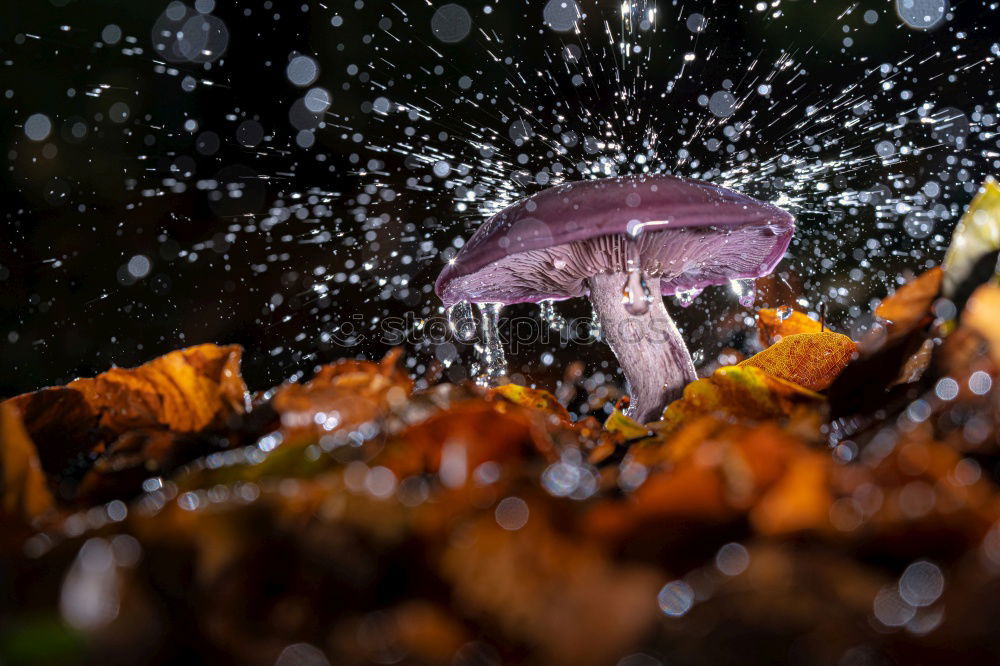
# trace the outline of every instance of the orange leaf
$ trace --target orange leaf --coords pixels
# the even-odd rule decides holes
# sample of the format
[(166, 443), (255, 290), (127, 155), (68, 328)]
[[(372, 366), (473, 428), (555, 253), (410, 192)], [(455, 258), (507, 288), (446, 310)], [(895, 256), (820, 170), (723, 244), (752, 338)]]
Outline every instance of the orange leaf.
[(1000, 286), (992, 285), (983, 285), (974, 292), (967, 305), (962, 315), (962, 325), (970, 328), (986, 339), (989, 345), (991, 358), (996, 365), (1000, 368)]
[(829, 331), (817, 333), (804, 333), (784, 337), (781, 341), (739, 364), (739, 367), (758, 367), (774, 377), (786, 380), (815, 391), (826, 389), (852, 358), (856, 350), (856, 344), (846, 336)]
[(788, 308), (779, 308), (777, 309), (762, 309), (757, 312), (759, 338), (762, 346), (767, 347), (778, 339), (801, 333), (816, 333), (822, 331), (822, 325), (804, 313), (796, 311), (792, 311)]
[(178, 432), (197, 432), (211, 425), (224, 426), (227, 415), (243, 413), (246, 389), (239, 372), (241, 350), (238, 346), (220, 347), (208, 344), (171, 352), (134, 369), (114, 368), (92, 379), (79, 379), (67, 386), (84, 394), (86, 400), (100, 415), (100, 425), (116, 432), (157, 425), (161, 425)]
[(683, 397), (668, 406), (664, 413), (662, 426), (653, 425), (662, 433), (667, 433), (699, 416), (713, 412), (719, 412), (752, 419), (762, 419), (790, 415), (797, 405), (812, 405), (822, 402), (822, 396), (797, 384), (772, 375), (751, 364), (735, 366), (727, 366), (717, 369), (712, 376), (690, 383), (684, 390)]
[(498, 526), (491, 511), (463, 527), (463, 538), (447, 539), (439, 566), (441, 577), (450, 584), (453, 605), (502, 629), (505, 635), (532, 648), (536, 663), (590, 665), (613, 663), (650, 628), (656, 617), (655, 593), (665, 581), (661, 573), (646, 566), (613, 560), (595, 544), (563, 535), (554, 519), (547, 518), (542, 503), (530, 503), (527, 524), (512, 532)]
[(832, 501), (829, 485), (831, 461), (829, 455), (801, 453), (793, 459), (783, 476), (761, 499), (751, 511), (750, 520), (759, 533), (766, 535), (775, 535), (808, 530), (823, 530), (829, 523), (829, 512)]
[(28, 521), (38, 517), (54, 508), (54, 500), (48, 487), (46, 477), (40, 466), (35, 447), (28, 434), (16, 409), (10, 403), (0, 403), (0, 484), (0, 507), (6, 513), (19, 516)]
[(492, 403), (479, 400), (468, 400), (453, 405), (402, 431), (392, 439), (378, 458), (379, 463), (389, 468), (400, 478), (431, 473), (438, 473), (445, 486), (454, 487), (465, 485), (479, 465), (487, 461), (516, 463), (529, 458), (531, 452), (541, 450), (551, 457), (550, 445), (545, 434), (527, 409), (501, 402)]
[(943, 274), (940, 267), (935, 267), (907, 283), (881, 302), (874, 313), (882, 319), (892, 322), (894, 331), (908, 331), (930, 320), (930, 308), (940, 292)]
[(344, 359), (322, 367), (310, 381), (303, 384), (291, 383), (278, 388), (273, 403), (274, 408), (280, 415), (286, 442), (313, 443), (317, 438), (346, 427), (352, 427), (386, 416), (392, 406), (404, 403), (412, 391), (413, 381), (397, 367), (400, 350), (393, 350), (379, 363)]
[(17, 408), (30, 438), (36, 443), (41, 466), (51, 475), (59, 475), (65, 468), (67, 461), (81, 453), (110, 442), (129, 430), (148, 428), (192, 432), (225, 425), (230, 417), (243, 412), (246, 388), (239, 373), (241, 350), (238, 346), (221, 347), (208, 344), (172, 352), (132, 370), (115, 368), (92, 379), (79, 379), (64, 387), (50, 388), (12, 398), (7, 402)]

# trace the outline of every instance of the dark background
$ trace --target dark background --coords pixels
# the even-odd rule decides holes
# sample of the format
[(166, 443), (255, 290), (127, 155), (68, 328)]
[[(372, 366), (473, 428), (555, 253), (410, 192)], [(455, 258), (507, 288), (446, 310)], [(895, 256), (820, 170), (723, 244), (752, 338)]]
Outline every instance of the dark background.
[[(827, 301), (832, 323), (854, 333), (869, 322), (871, 303), (907, 277), (939, 261), (955, 218), (983, 177), (995, 170), (996, 64), (983, 63), (997, 39), (998, 13), (979, 1), (953, 2), (947, 19), (931, 31), (912, 30), (899, 21), (892, 2), (781, 2), (779, 17), (734, 3), (660, 3), (658, 25), (638, 40), (657, 54), (638, 68), (633, 60), (618, 68), (604, 29), (620, 30), (619, 2), (580, 2), (588, 13), (581, 35), (555, 34), (541, 23), (544, 2), (512, 2), (466, 2), (476, 28), (458, 44), (442, 44), (430, 30), (434, 8), (423, 2), (222, 2), (210, 9), (228, 31), (224, 55), (212, 63), (168, 62), (154, 49), (154, 29), (168, 2), (7, 1), (0, 10), (0, 88), (7, 168), (3, 170), (0, 269), (0, 397), (120, 366), (134, 365), (181, 346), (208, 341), (245, 345), (244, 372), (252, 388), (265, 388), (336, 357), (381, 355), (390, 346), (373, 334), (373, 317), (438, 314), (437, 298), (428, 290), (454, 237), (465, 237), (484, 218), (480, 210), (456, 211), (451, 191), (436, 182), (428, 192), (406, 187), (407, 179), (428, 169), (381, 147), (406, 142), (407, 120), (374, 112), (371, 103), (379, 96), (428, 109), (431, 120), (418, 120), (414, 151), (432, 144), (474, 164), (477, 136), (495, 140), (505, 165), (472, 174), (509, 198), (538, 189), (517, 176), (517, 154), (526, 153), (528, 166), (553, 162), (541, 143), (518, 146), (508, 129), (519, 106), (535, 111), (540, 132), (557, 100), (562, 114), (616, 118), (624, 145), (639, 145), (651, 127), (658, 131), (663, 155), (675, 156), (695, 124), (715, 121), (698, 100), (732, 80), (743, 93), (755, 59), (764, 74), (786, 53), (798, 63), (777, 77), (769, 100), (754, 98), (729, 121), (755, 113), (754, 127), (731, 152), (694, 145), (702, 166), (682, 165), (676, 172), (705, 176), (737, 165), (736, 152), (753, 149), (746, 190), (774, 200), (789, 184), (751, 165), (786, 152), (810, 160), (833, 160), (847, 147), (869, 156), (822, 176), (798, 178), (800, 231), (780, 274), (757, 304), (793, 304), (810, 311)], [(748, 347), (747, 315), (727, 290), (717, 288), (678, 315), (698, 359), (707, 364), (723, 346)], [(512, 360), (519, 379), (547, 383), (570, 359), (585, 358), (591, 368), (614, 367), (606, 350), (553, 344), (520, 350)], [(291, 84), (284, 69), (296, 53), (314, 57), (333, 102), (327, 113), (304, 119), (293, 108), (307, 89)], [(914, 239), (893, 201), (903, 195), (936, 215), (934, 234)], [(957, 129), (912, 122), (902, 129), (884, 128), (926, 102), (923, 118), (947, 107), (962, 112)], [(827, 102), (855, 83), (851, 101), (826, 128), (809, 123), (805, 106)], [(591, 81), (575, 91), (559, 52), (576, 43), (591, 61)], [(884, 139), (925, 148), (899, 161), (878, 160), (873, 146)], [(28, 140), (22, 125), (32, 113), (45, 113), (53, 122), (50, 137), (39, 142)], [(369, 335), (355, 347), (333, 344), (324, 334), (344, 337), (346, 321)], [(411, 345), (411, 369), (422, 376), (435, 348)], [(125, 267), (138, 254), (150, 261), (149, 275), (135, 280)], [(314, 286), (337, 272), (359, 275), (358, 282), (333, 282), (324, 296)], [(709, 18), (705, 32), (694, 34), (685, 23), (693, 11)], [(446, 376), (459, 380), (467, 371), (470, 349), (457, 345), (463, 359)], [(847, 191), (869, 193), (863, 206), (830, 198)], [(121, 27), (122, 40), (107, 45), (101, 36), (109, 24)], [(459, 99), (478, 90), (498, 100), (474, 105)], [(313, 131), (314, 146), (297, 145), (302, 125)], [(854, 106), (867, 102), (857, 125), (845, 126)], [(675, 80), (686, 51), (699, 57)], [(112, 117), (116, 101), (128, 105), (127, 119)], [(455, 83), (464, 72), (473, 83), (468, 93)], [(640, 124), (624, 121), (629, 109), (644, 118)], [(902, 63), (895, 71), (879, 74), (878, 65)], [(564, 312), (585, 316), (583, 305), (572, 304)], [(722, 138), (724, 122), (705, 132)], [(865, 22), (865, 11), (876, 10), (878, 22)], [(928, 180), (940, 186), (924, 197)], [(198, 82), (185, 92), (186, 75)], [(584, 154), (576, 147), (568, 165)]]

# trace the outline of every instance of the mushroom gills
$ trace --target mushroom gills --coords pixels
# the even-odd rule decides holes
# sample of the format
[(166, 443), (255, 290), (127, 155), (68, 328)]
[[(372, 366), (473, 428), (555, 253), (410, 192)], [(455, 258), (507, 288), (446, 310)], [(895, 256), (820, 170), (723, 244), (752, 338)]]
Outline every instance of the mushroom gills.
[(617, 358), (628, 382), (630, 399), (627, 415), (641, 423), (657, 420), (668, 403), (680, 396), (685, 385), (697, 378), (694, 366), (685, 343), (666, 309), (661, 295), (659, 279), (653, 278), (646, 281), (651, 295), (646, 312), (632, 315), (621, 297), (621, 281), (630, 277), (619, 273), (600, 273), (588, 279), (590, 299), (604, 338)]

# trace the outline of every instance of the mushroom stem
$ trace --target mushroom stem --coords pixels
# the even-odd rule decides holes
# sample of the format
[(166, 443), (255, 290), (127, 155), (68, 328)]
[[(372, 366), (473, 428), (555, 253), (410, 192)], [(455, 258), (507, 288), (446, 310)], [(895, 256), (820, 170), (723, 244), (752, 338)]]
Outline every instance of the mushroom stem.
[(628, 382), (630, 394), (630, 405), (626, 414), (641, 423), (659, 419), (665, 406), (671, 401), (679, 397), (685, 385), (697, 378), (694, 366), (685, 343), (666, 309), (661, 295), (659, 279), (648, 279), (647, 283), (653, 298), (647, 311), (636, 315), (629, 314), (623, 301), (623, 286), (629, 277), (626, 273), (596, 274), (589, 279), (589, 297), (606, 340), (617, 358)]

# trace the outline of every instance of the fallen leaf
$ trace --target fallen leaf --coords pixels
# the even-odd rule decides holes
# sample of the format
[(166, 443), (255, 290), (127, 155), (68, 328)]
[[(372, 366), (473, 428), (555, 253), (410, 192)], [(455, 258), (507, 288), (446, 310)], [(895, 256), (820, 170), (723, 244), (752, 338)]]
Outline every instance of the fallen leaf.
[(942, 291), (944, 296), (954, 301), (959, 309), (963, 308), (965, 299), (981, 284), (995, 275), (997, 271), (997, 253), (1000, 248), (1000, 185), (992, 178), (987, 178), (961, 218), (952, 236), (952, 241), (944, 258)]
[(648, 436), (651, 432), (646, 427), (627, 416), (619, 409), (614, 409), (604, 423), (604, 429), (610, 432), (620, 434), (626, 441), (640, 438)]
[(827, 388), (850, 361), (855, 353), (856, 345), (849, 337), (829, 331), (815, 333), (802, 333), (784, 337), (777, 343), (740, 363), (738, 367), (756, 367), (775, 377), (794, 383), (811, 390), (818, 391)]
[(246, 388), (240, 375), (239, 365), (242, 351), (238, 346), (220, 347), (213, 345), (202, 345), (172, 352), (133, 369), (114, 368), (92, 379), (79, 379), (66, 386), (83, 394), (85, 400), (99, 416), (99, 426), (118, 433), (137, 428), (162, 426), (178, 432), (197, 432), (210, 427), (222, 427), (230, 415), (244, 413), (246, 397)]
[(404, 404), (412, 391), (413, 381), (397, 365), (401, 350), (397, 349), (390, 352), (380, 363), (344, 359), (322, 367), (311, 380), (303, 384), (293, 383), (278, 388), (273, 401), (273, 408), (279, 415), (286, 445), (293, 445), (314, 443), (321, 437), (354, 428), (366, 422), (372, 422), (387, 417), (393, 406)]
[(491, 393), (498, 395), (514, 403), (541, 411), (553, 416), (558, 420), (568, 423), (572, 421), (565, 407), (548, 391), (530, 388), (514, 384), (507, 384), (493, 389)]
[(943, 276), (943, 271), (939, 266), (929, 270), (902, 286), (892, 294), (882, 301), (876, 309), (875, 314), (882, 319), (892, 323), (892, 335), (898, 335), (930, 322), (932, 318), (931, 306), (940, 293)]
[(773, 422), (750, 425), (732, 423), (714, 416), (705, 416), (692, 421), (667, 438), (633, 447), (626, 460), (650, 469), (649, 475), (637, 489), (620, 501), (606, 501), (596, 505), (588, 515), (586, 528), (590, 533), (614, 540), (627, 539), (636, 534), (654, 534), (653, 523), (677, 521), (704, 523), (726, 523), (756, 508), (772, 491), (779, 488), (796, 461), (814, 455), (802, 440), (789, 434)]
[(7, 514), (19, 516), (28, 522), (43, 515), (54, 508), (55, 504), (53, 497), (47, 485), (47, 480), (38, 460), (36, 449), (25, 428), (15, 407), (8, 403), (0, 403), (0, 482), (0, 506)]
[(720, 412), (743, 418), (764, 419), (790, 415), (798, 405), (818, 405), (824, 401), (823, 396), (797, 384), (775, 376), (751, 364), (735, 366), (726, 366), (718, 369), (710, 377), (697, 380), (689, 384), (684, 390), (682, 398), (668, 405), (664, 413), (661, 431), (668, 432), (698, 416), (713, 412)]
[(786, 307), (774, 309), (760, 309), (757, 313), (757, 323), (759, 340), (762, 346), (766, 348), (779, 339), (792, 335), (804, 333), (820, 333), (823, 329), (821, 324), (804, 313)]
[(601, 549), (584, 541), (561, 536), (538, 502), (530, 502), (527, 524), (512, 532), (498, 526), (491, 511), (466, 527), (461, 538), (450, 539), (440, 561), (441, 576), (451, 584), (455, 606), (474, 618), (499, 625), (507, 636), (532, 649), (538, 657), (537, 663), (582, 665), (614, 663), (626, 648), (648, 629), (657, 616), (656, 593), (664, 581), (661, 574), (648, 567), (611, 561)]
[(16, 408), (31, 440), (35, 443), (42, 468), (50, 478), (85, 472), (91, 455), (130, 430), (168, 430), (180, 433), (193, 433), (208, 429), (221, 429), (245, 411), (246, 389), (239, 371), (241, 348), (236, 346), (201, 345), (169, 353), (134, 369), (115, 368), (92, 379), (78, 379), (63, 387), (49, 388), (12, 398), (5, 403)]
[(481, 400), (470, 400), (457, 404), (401, 431), (388, 441), (376, 462), (391, 469), (398, 478), (436, 473), (444, 486), (453, 488), (465, 485), (479, 466), (488, 461), (518, 465), (540, 451), (546, 459), (554, 456), (550, 440), (535, 418), (524, 407), (501, 402), (485, 402)]
[(983, 285), (973, 293), (961, 317), (961, 325), (972, 329), (988, 342), (990, 356), (996, 366), (1000, 369), (1000, 286), (992, 285)]
[(790, 460), (789, 466), (780, 480), (756, 503), (750, 514), (751, 522), (758, 533), (771, 536), (810, 530), (827, 530), (829, 523), (829, 512), (832, 500), (829, 484), (831, 461), (828, 455), (809, 452), (801, 452)]

